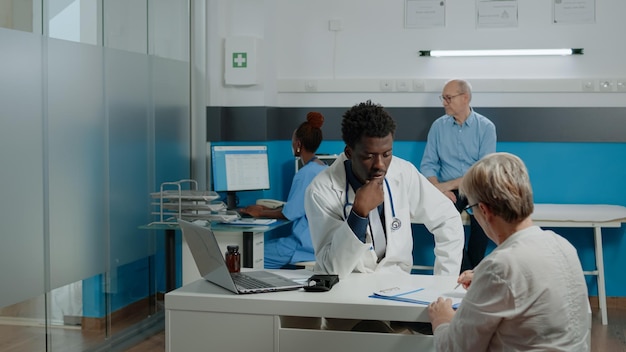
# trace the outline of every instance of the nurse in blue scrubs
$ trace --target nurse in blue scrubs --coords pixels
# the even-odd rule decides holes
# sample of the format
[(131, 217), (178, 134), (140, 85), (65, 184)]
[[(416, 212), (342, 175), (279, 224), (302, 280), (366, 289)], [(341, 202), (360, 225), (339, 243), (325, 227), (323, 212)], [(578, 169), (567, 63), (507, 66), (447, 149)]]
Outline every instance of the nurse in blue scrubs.
[(314, 155), (323, 140), (321, 128), (324, 122), (324, 116), (318, 112), (308, 112), (306, 119), (294, 132), (292, 136), (292, 147), (294, 156), (300, 157), (304, 166), (296, 173), (293, 179), (287, 201), (282, 207), (274, 209), (259, 205), (252, 205), (238, 210), (242, 213), (246, 213), (256, 218), (265, 218), (288, 219), (292, 221), (292, 230), (290, 235), (266, 241), (264, 245), (265, 259), (264, 267), (273, 269), (278, 268), (293, 268), (295, 263), (307, 261), (314, 261), (315, 257), (304, 207), (305, 190), (315, 176), (328, 167)]

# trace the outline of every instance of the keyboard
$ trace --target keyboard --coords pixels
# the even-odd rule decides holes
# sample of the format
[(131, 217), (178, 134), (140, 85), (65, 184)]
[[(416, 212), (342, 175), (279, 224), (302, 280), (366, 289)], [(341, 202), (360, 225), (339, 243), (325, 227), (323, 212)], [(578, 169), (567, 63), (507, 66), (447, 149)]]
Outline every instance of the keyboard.
[(275, 287), (272, 285), (257, 279), (251, 277), (241, 273), (231, 273), (233, 280), (237, 286), (247, 289), (253, 289), (262, 288)]
[(274, 223), (278, 220), (275, 219), (257, 218), (244, 218), (240, 219), (226, 222), (227, 224), (234, 225), (250, 226), (269, 225)]
[(247, 213), (242, 212), (238, 212), (238, 214), (239, 214), (241, 218), (253, 218), (253, 216)]

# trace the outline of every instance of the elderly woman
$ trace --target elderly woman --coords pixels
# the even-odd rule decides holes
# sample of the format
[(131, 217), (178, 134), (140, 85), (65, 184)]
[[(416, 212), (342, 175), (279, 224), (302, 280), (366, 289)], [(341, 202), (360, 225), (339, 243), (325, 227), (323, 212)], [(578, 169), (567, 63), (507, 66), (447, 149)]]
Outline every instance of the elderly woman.
[(451, 301), (440, 298), (429, 306), (429, 314), (432, 324), (437, 351), (517, 351), (521, 350), (564, 351), (590, 351), (591, 316), (583, 272), (575, 248), (566, 240), (552, 231), (546, 231), (534, 225), (530, 217), (533, 211), (533, 194), (525, 164), (518, 157), (507, 153), (494, 153), (483, 158), (470, 168), (461, 183), (460, 190), (468, 199), (467, 209), (474, 215), (487, 235), (498, 246), (473, 271), (469, 270), (462, 273), (458, 280), (468, 291), (456, 313), (451, 306)]

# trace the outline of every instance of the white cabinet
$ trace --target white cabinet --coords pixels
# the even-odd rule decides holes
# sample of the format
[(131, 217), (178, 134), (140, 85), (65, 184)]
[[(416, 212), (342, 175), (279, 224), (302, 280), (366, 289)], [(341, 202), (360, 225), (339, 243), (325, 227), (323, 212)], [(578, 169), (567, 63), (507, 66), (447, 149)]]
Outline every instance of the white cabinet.
[[(214, 231), (221, 252), (225, 254), (228, 245), (238, 245), (240, 249), (242, 263), (242, 267), (246, 267), (260, 269), (264, 268), (264, 232), (242, 232), (220, 231)], [(182, 285), (185, 285), (201, 278), (186, 241), (183, 236), (182, 251)]]
[[(252, 268), (259, 269), (264, 269), (264, 233), (260, 232), (252, 233)], [(246, 254), (241, 254), (244, 255)]]

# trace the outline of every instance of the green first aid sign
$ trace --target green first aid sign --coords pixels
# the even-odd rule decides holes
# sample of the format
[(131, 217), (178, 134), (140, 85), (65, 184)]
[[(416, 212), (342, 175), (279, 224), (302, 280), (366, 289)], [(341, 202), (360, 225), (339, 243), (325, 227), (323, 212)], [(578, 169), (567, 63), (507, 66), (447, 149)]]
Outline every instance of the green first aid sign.
[(234, 52), (232, 55), (232, 67), (235, 68), (246, 68), (247, 66), (247, 53), (245, 52)]

